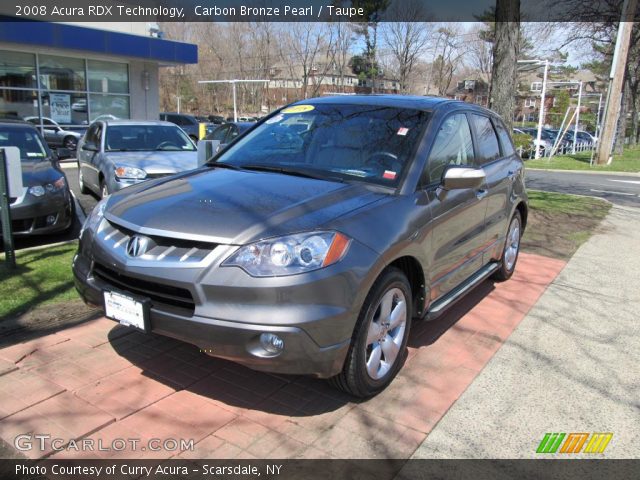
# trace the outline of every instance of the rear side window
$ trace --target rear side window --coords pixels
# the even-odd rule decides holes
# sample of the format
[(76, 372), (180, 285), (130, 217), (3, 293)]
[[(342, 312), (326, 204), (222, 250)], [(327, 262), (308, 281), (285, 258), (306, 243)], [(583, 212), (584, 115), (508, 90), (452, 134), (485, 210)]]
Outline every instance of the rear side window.
[(209, 138), (211, 140), (217, 140), (221, 142), (222, 143), (224, 143), (224, 139), (228, 131), (229, 126), (222, 126), (213, 131)]
[(486, 164), (500, 157), (500, 152), (499, 143), (495, 131), (489, 118), (487, 117), (475, 114), (471, 114), (471, 119), (474, 124), (477, 137), (478, 164)]
[(509, 156), (514, 154), (515, 152), (511, 138), (506, 128), (502, 122), (498, 120), (495, 120), (494, 123), (500, 142), (503, 156)]
[(461, 113), (452, 115), (445, 119), (438, 132), (432, 148), (423, 179), (422, 184), (425, 185), (441, 181), (442, 176), (447, 166), (452, 165), (463, 166), (461, 165), (474, 166), (474, 154), (472, 138), (470, 128), (465, 114)]

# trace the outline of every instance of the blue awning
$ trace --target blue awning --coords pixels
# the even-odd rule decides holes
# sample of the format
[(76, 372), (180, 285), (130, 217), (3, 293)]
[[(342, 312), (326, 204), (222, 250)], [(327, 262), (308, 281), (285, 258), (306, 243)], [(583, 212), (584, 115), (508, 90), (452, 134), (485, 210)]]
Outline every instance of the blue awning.
[(4, 42), (35, 46), (75, 50), (98, 54), (121, 56), (159, 62), (189, 64), (198, 63), (198, 56), (197, 45), (155, 38), (89, 28), (66, 24), (24, 20), (6, 16), (0, 16), (0, 42)]

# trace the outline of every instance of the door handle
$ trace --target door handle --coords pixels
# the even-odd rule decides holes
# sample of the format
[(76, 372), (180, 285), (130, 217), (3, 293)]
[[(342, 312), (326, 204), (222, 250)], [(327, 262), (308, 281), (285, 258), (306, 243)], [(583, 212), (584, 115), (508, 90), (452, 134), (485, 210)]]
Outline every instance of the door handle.
[(482, 199), (488, 194), (488, 190), (484, 189), (482, 189), (476, 191), (476, 195), (477, 199), (481, 200)]
[(516, 171), (509, 170), (508, 173), (508, 178), (512, 180), (514, 180), (516, 177), (518, 172)]

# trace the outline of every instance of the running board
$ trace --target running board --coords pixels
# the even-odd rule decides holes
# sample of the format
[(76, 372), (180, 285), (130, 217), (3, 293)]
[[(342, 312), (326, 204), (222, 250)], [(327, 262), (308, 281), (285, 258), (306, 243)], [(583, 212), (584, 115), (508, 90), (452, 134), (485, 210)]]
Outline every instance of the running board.
[(466, 280), (465, 282), (448, 294), (440, 299), (434, 302), (425, 315), (425, 320), (431, 320), (437, 318), (441, 313), (467, 293), (469, 291), (487, 278), (499, 268), (499, 264), (494, 262), (488, 264)]

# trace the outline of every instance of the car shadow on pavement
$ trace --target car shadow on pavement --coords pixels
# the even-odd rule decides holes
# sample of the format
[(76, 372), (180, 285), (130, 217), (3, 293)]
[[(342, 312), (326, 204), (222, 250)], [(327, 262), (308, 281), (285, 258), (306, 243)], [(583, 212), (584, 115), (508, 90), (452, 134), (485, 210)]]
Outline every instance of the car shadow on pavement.
[[(224, 408), (234, 411), (252, 410), (262, 413), (293, 417), (314, 416), (342, 410), (345, 405), (361, 403), (361, 401), (333, 388), (325, 380), (301, 376), (272, 374), (255, 371), (230, 361), (209, 356), (190, 344), (155, 334), (145, 334), (131, 329), (130, 333), (122, 335), (122, 326), (115, 326), (109, 333), (110, 346), (121, 356), (140, 369), (141, 374), (176, 390), (185, 390), (206, 398)], [(431, 346), (494, 289), (493, 283), (487, 280), (477, 287), (435, 321), (415, 321), (408, 343), (409, 352)], [(420, 372), (412, 372), (418, 367), (410, 364), (404, 365), (408, 355), (405, 355), (397, 383), (403, 376), (411, 378)]]

